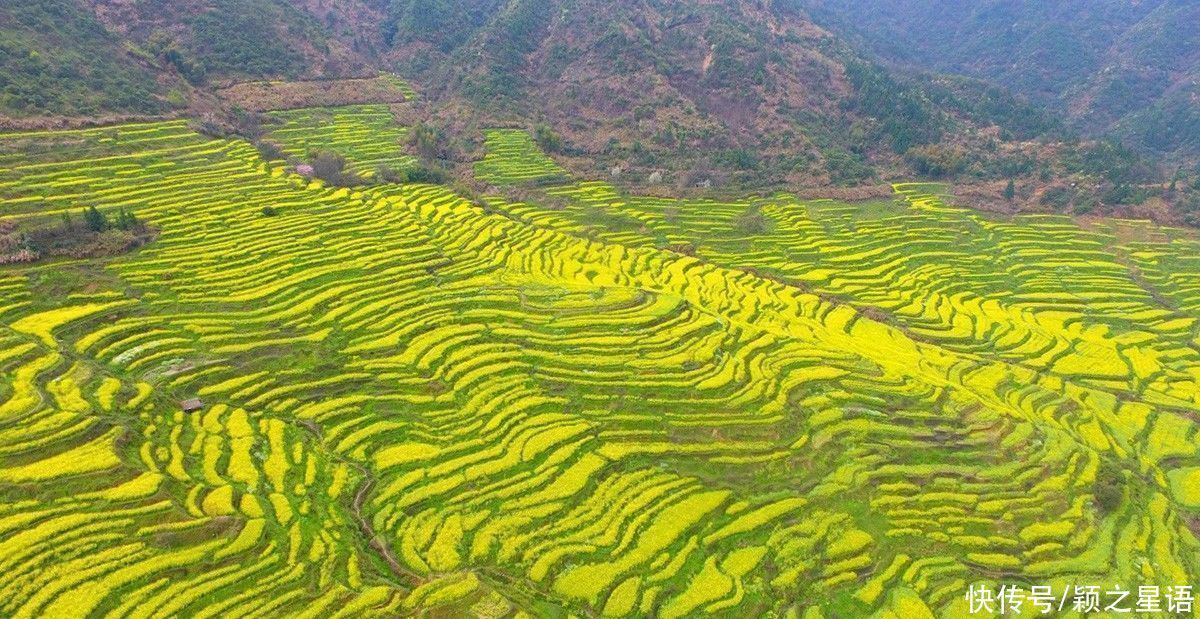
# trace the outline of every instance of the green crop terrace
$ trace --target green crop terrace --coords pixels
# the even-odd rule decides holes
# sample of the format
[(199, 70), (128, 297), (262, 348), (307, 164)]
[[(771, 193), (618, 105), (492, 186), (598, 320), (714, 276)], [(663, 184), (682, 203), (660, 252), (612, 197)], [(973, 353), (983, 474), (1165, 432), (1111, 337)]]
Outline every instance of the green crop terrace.
[[(111, 212), (124, 206), (162, 231), (156, 242), (119, 259), (0, 267), (0, 617), (396, 617), (436, 610), (446, 616), (961, 617), (967, 587), (977, 583), (1173, 585), (1194, 583), (1200, 570), (1196, 525), (1200, 504), (1200, 243), (1190, 232), (1113, 219), (1082, 225), (1058, 216), (995, 217), (949, 206), (935, 185), (897, 185), (895, 201), (853, 204), (780, 195), (725, 202), (625, 196), (606, 184), (572, 180), (521, 132), (493, 131), (476, 174), (492, 185), (541, 180), (556, 209), (492, 198), (486, 210), (440, 186), (387, 184), (335, 189), (294, 176), (243, 141), (205, 139), (178, 122), (0, 136), (0, 216), (26, 220), (92, 205)], [(289, 149), (333, 148), (364, 168), (403, 158), (380, 114), (360, 110), (282, 112), (272, 135)], [(200, 411), (182, 412), (181, 400), (202, 398)]]
[(347, 170), (365, 178), (372, 178), (381, 166), (400, 171), (416, 162), (415, 158), (402, 152), (402, 147), (407, 137), (407, 129), (396, 126), (391, 109), (386, 105), (360, 105), (330, 108), (309, 108), (272, 112), (267, 115), (268, 121), (276, 124), (267, 126), (265, 138), (279, 145), (282, 152), (291, 157), (306, 159), (314, 152), (331, 151), (345, 158), (347, 162)]

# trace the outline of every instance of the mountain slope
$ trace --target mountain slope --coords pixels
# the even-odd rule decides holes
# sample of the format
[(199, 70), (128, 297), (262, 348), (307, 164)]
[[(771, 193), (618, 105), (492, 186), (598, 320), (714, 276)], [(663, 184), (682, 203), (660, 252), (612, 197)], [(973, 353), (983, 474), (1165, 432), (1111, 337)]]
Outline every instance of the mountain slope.
[[(217, 95), (234, 82), (375, 75), (378, 70), (400, 73), (426, 92), (428, 105), (414, 106), (404, 123), (427, 123), (455, 147), (437, 150), (458, 165), (476, 156), (483, 127), (536, 128), (540, 144), (577, 173), (618, 178), (624, 186), (723, 187), (732, 191), (772, 191), (784, 186), (865, 186), (870, 195), (887, 195), (886, 181), (918, 176), (974, 184), (972, 204), (1005, 210), (1029, 207), (1087, 211), (1143, 202), (1159, 190), (1156, 167), (1104, 158), (1122, 169), (1098, 168), (1095, 155), (1110, 152), (1072, 143), (1057, 115), (1008, 92), (1001, 80), (951, 74), (961, 70), (986, 78), (1013, 63), (1041, 68), (1021, 86), (1034, 95), (1099, 62), (1086, 52), (1109, 40), (1175, 77), (1171, 62), (1187, 64), (1161, 37), (1190, 49), (1189, 34), (1164, 29), (1189, 7), (1169, 0), (1143, 5), (1134, 16), (1142, 29), (1107, 30), (1127, 8), (1114, 0), (1083, 13), (1082, 25), (1018, 38), (1025, 22), (1001, 30), (1006, 20), (1042, 15), (1049, 24), (1063, 17), (1046, 9), (997, 4), (991, 12), (954, 2), (914, 33), (944, 32), (960, 57), (998, 48), (973, 68), (940, 61), (927, 43), (872, 50), (864, 43), (880, 34), (855, 33), (838, 21), (838, 0), (690, 0), (686, 2), (595, 0), (302, 0), (210, 0), (198, 4), (161, 0), (45, 0), (35, 10), (55, 7), (66, 16), (27, 15), (27, 9), (4, 9), (3, 43), (9, 47), (0, 84), (0, 124), (7, 127), (42, 128), (45, 115), (78, 117), (71, 122), (101, 122), (113, 114), (174, 112), (227, 128), (236, 126), (236, 104)], [(1117, 106), (1122, 94), (1114, 85), (1074, 99), (1113, 113), (1068, 112), (1160, 150), (1184, 152), (1200, 139), (1195, 86), (1183, 80), (1158, 92), (1121, 77), (1113, 82), (1160, 98)], [(872, 28), (899, 30), (922, 2), (882, 2)], [(27, 80), (21, 64), (62, 40), (64, 50)], [(1040, 196), (1051, 182), (1067, 187), (1073, 198), (1046, 203)], [(1071, 41), (1076, 29), (1088, 35), (1072, 53), (1036, 41)], [(977, 51), (969, 30), (982, 24), (996, 36)], [(62, 34), (58, 23), (72, 24), (79, 34)], [(1131, 178), (1126, 169), (1149, 171)]]
[(183, 107), (193, 87), (204, 90), (223, 82), (267, 78), (303, 78), (374, 74), (379, 66), (375, 59), (382, 46), (381, 29), (362, 26), (382, 20), (379, 8), (366, 3), (344, 2), (329, 6), (320, 0), (296, 4), (280, 0), (213, 0), (202, 3), (179, 3), (160, 0), (129, 2), (118, 0), (40, 0), (36, 2), (5, 3), (0, 9), (0, 118), (60, 116), (101, 118), (111, 115), (153, 115)]
[(154, 80), (154, 72), (123, 47), (119, 38), (109, 33), (93, 13), (73, 0), (45, 0), (38, 2), (0, 3), (0, 111), (15, 116), (52, 115), (89, 115), (114, 110), (150, 114), (163, 111), (168, 106), (160, 97), (162, 90)]
[(932, 70), (967, 74), (992, 81), (1063, 110), (1079, 128), (1091, 134), (1117, 133), (1158, 151), (1200, 155), (1200, 124), (1186, 103), (1195, 102), (1200, 65), (1200, 4), (1186, 0), (1069, 0), (1061, 2), (1013, 2), (998, 0), (783, 0), (807, 10), (818, 23), (862, 43), (891, 60)]
[[(210, 80), (273, 77), (300, 78), (334, 73), (339, 74), (366, 68), (360, 56), (332, 34), (333, 11), (323, 12), (324, 20), (309, 12), (307, 5), (279, 0), (212, 0), (202, 3), (179, 3), (160, 0), (132, 3), (115, 0), (87, 0), (109, 29), (162, 58), (194, 83)], [(313, 10), (321, 8), (314, 2)]]
[[(751, 1), (667, 3), (602, 0), (490, 0), (482, 3), (442, 0), (431, 5), (413, 0), (393, 2), (388, 28), (392, 61), (439, 98), (464, 98), (467, 107), (514, 119), (542, 117), (592, 157), (606, 156), (605, 162), (679, 171), (717, 169), (765, 169), (772, 180), (861, 182), (871, 175), (869, 164), (887, 170), (906, 165), (899, 156), (915, 146), (939, 142), (949, 135), (981, 141), (988, 126), (999, 124), (1018, 133), (1032, 133), (1018, 123), (1043, 116), (1005, 93), (966, 79), (936, 86), (929, 77), (894, 73), (856, 52), (794, 10)], [(998, 103), (990, 108), (975, 104), (983, 97)], [(1033, 134), (1053, 124), (1047, 120)]]

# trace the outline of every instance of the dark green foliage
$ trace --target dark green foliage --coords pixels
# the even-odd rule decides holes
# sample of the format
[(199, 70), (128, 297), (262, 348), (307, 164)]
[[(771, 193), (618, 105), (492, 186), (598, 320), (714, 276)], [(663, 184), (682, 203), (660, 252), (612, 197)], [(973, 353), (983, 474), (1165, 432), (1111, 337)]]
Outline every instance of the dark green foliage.
[(1194, 188), (1181, 195), (1179, 201), (1179, 209), (1183, 214), (1184, 221), (1189, 225), (1193, 226), (1200, 227), (1200, 188)]
[(127, 231), (134, 230), (141, 227), (141, 223), (133, 213), (128, 211), (123, 207), (120, 207), (117, 218), (115, 222), (115, 226), (118, 230)]
[(1002, 88), (977, 80), (951, 76), (929, 77), (923, 82), (925, 94), (933, 104), (981, 125), (996, 125), (1016, 139), (1025, 140), (1064, 132), (1061, 119), (1046, 110), (1023, 99)]
[(123, 208), (119, 209), (115, 221), (110, 221), (106, 215), (95, 207), (89, 207), (83, 211), (84, 226), (76, 226), (65, 213), (58, 225), (48, 222), (34, 222), (32, 226), (20, 231), (0, 220), (0, 263), (30, 262), (43, 258), (65, 257), (74, 259), (113, 256), (133, 250), (153, 240), (157, 232), (140, 220), (131, 212)]
[(262, 216), (267, 217), (275, 217), (280, 213), (276, 207), (268, 205), (261, 208), (261, 212)]
[(428, 165), (415, 165), (406, 170), (405, 176), (406, 182), (413, 183), (440, 184), (445, 184), (449, 177), (448, 173), (442, 168)]
[(313, 176), (331, 185), (338, 186), (352, 186), (362, 184), (364, 180), (346, 169), (347, 163), (345, 157), (333, 151), (327, 150), (321, 150), (310, 154), (310, 164), (313, 169)]
[(199, 84), (203, 82), (205, 77), (205, 70), (202, 63), (191, 58), (179, 45), (175, 38), (167, 32), (159, 30), (152, 33), (145, 43), (145, 51), (176, 71), (187, 81), (194, 84)]
[(93, 14), (75, 0), (18, 0), (0, 3), (0, 112), (18, 115), (92, 115), (107, 111), (153, 114), (165, 111), (170, 106), (157, 95), (159, 88), (149, 70), (140, 66), (103, 27)]
[[(773, 41), (763, 30), (750, 27), (745, 23), (723, 18), (719, 13), (710, 23), (705, 33), (712, 55), (713, 61), (704, 77), (704, 82), (710, 87), (725, 89), (743, 98), (755, 98), (756, 88), (767, 85), (770, 80), (767, 69), (780, 60), (771, 53)], [(681, 19), (688, 19), (692, 16), (681, 16)], [(671, 72), (678, 72), (678, 68)]]
[(331, 182), (344, 170), (346, 163), (345, 158), (339, 154), (332, 151), (325, 150), (315, 152), (310, 155), (311, 161), (315, 177)]
[(830, 176), (831, 182), (838, 185), (855, 185), (873, 179), (876, 172), (859, 156), (849, 152), (840, 150), (826, 150), (824, 154), (826, 168)]
[(1012, 202), (1015, 198), (1016, 194), (1015, 183), (1013, 179), (1009, 179), (1004, 189), (1003, 196), (1006, 200)]
[[(966, 180), (1003, 180), (1059, 173), (1055, 151), (1028, 144), (1016, 148), (1009, 142), (1065, 139), (1071, 135), (1059, 116), (983, 80), (932, 74), (878, 61), (847, 38), (804, 36), (806, 0), (778, 0), (767, 5), (785, 27), (771, 28), (743, 4), (654, 3), (634, 9), (612, 1), (583, 4), (553, 0), (487, 0), (475, 3), (458, 0), (397, 0), (391, 3), (392, 40), (425, 61), (415, 73), (446, 95), (457, 95), (497, 119), (549, 124), (579, 145), (590, 143), (583, 134), (601, 129), (615, 146), (604, 150), (602, 165), (658, 170), (682, 180), (690, 167), (709, 167), (722, 173), (715, 181), (727, 186), (766, 187), (790, 179), (823, 177), (818, 153), (823, 153), (829, 178), (846, 186), (874, 179), (874, 164), (891, 176), (910, 174), (899, 157), (912, 151), (921, 175)], [(558, 151), (558, 140), (534, 124), (535, 139), (546, 153)], [(938, 143), (954, 144), (960, 151), (923, 153), (912, 149)], [(1004, 32), (988, 32), (984, 37), (1004, 37)], [(563, 81), (554, 76), (576, 72)]]
[(191, 28), (191, 39), (187, 45), (193, 63), (203, 68), (194, 69), (201, 77), (210, 74), (262, 77), (276, 76), (295, 77), (306, 72), (305, 58), (292, 41), (295, 37), (322, 42), (310, 18), (284, 3), (275, 3), (264, 0), (215, 0), (207, 10), (191, 18), (188, 24)]
[(255, 142), (255, 146), (264, 161), (274, 161), (287, 158), (281, 147), (276, 143), (264, 140)]
[(163, 0), (142, 0), (132, 5), (121, 35), (129, 38), (124, 42), (106, 28), (83, 0), (25, 0), (0, 3), (0, 112), (16, 115), (58, 115), (89, 116), (107, 112), (159, 114), (186, 103), (180, 91), (168, 98), (163, 91), (171, 87), (157, 84), (156, 73), (174, 73), (193, 84), (204, 84), (210, 77), (294, 77), (314, 72), (301, 49), (321, 54), (328, 52), (324, 34), (311, 16), (289, 3), (272, 0), (214, 0), (202, 3), (174, 3)]
[(994, 80), (1030, 94), (1057, 93), (1083, 81), (1103, 62), (1103, 50), (1112, 44), (1117, 35), (1137, 23), (1166, 1), (1124, 2), (1109, 0), (1062, 0), (1055, 2), (1009, 2), (998, 0), (951, 2), (940, 0), (911, 0), (901, 3), (890, 0), (790, 0), (808, 8), (817, 21), (838, 31), (858, 33), (871, 48), (890, 58), (923, 65), (936, 70), (963, 72)]
[(1053, 207), (1059, 211), (1064, 211), (1070, 206), (1072, 199), (1072, 192), (1069, 187), (1061, 186), (1056, 186), (1048, 188), (1043, 194), (1040, 201), (1044, 205)]
[(1139, 204), (1145, 201), (1149, 197), (1149, 193), (1143, 188), (1136, 187), (1126, 184), (1116, 185), (1102, 195), (1102, 200), (1107, 204), (1117, 205), (1130, 204)]
[(983, 177), (996, 179), (1003, 178), (1010, 178), (1025, 176), (1032, 174), (1038, 169), (1039, 162), (1036, 156), (1022, 153), (1014, 153), (1006, 155), (984, 157), (983, 161), (978, 162), (980, 171)]
[(421, 121), (410, 129), (408, 138), (410, 147), (417, 156), (424, 160), (432, 160), (444, 158), (447, 153), (447, 138), (444, 131)]
[(912, 148), (905, 155), (906, 160), (910, 163), (916, 173), (924, 177), (943, 178), (962, 172), (966, 165), (965, 154), (960, 150), (953, 147), (941, 144), (931, 144)]
[(409, 130), (408, 140), (411, 151), (418, 156), (419, 162), (398, 171), (385, 170), (386, 176), (380, 176), (385, 182), (443, 184), (450, 180), (450, 175), (446, 168), (447, 162), (457, 156), (455, 147), (448, 132), (442, 128), (425, 123), (419, 123)]
[(540, 124), (535, 127), (534, 134), (534, 139), (542, 150), (548, 153), (560, 153), (564, 148), (564, 143), (562, 137), (549, 126), (545, 124)]
[(110, 229), (110, 223), (105, 215), (94, 206), (92, 206), (84, 210), (83, 217), (86, 228), (91, 231), (98, 233)]
[(1096, 506), (1102, 515), (1112, 514), (1121, 504), (1125, 493), (1126, 479), (1126, 472), (1106, 459), (1097, 472), (1093, 490)]
[(1134, 185), (1157, 181), (1159, 177), (1158, 171), (1148, 162), (1131, 149), (1117, 142), (1111, 141), (1102, 141), (1084, 145), (1074, 149), (1063, 157), (1068, 171), (1102, 178), (1117, 186)]
[(759, 157), (754, 153), (745, 149), (734, 149), (720, 152), (715, 156), (715, 162), (719, 166), (736, 170), (752, 170), (759, 166)]
[(400, 184), (412, 183), (423, 184), (445, 184), (450, 180), (450, 175), (445, 169), (438, 165), (429, 163), (411, 165), (401, 170), (395, 170), (386, 166), (381, 166), (376, 172), (376, 178), (382, 182)]
[(388, 21), (384, 27), (385, 37), (394, 45), (429, 45), (432, 53), (422, 53), (410, 63), (415, 70), (448, 70), (452, 67), (464, 68), (451, 80), (454, 87), (477, 105), (491, 109), (527, 104), (524, 94), (527, 83), (523, 70), (528, 55), (541, 44), (551, 17), (559, 11), (550, 0), (481, 0), (470, 2), (459, 0), (395, 0), (390, 4)]
[(1111, 123), (1118, 119), (1149, 107), (1159, 98), (1170, 84), (1168, 76), (1163, 72), (1119, 68), (1105, 74), (1095, 86), (1090, 106), (1097, 111), (1097, 119), (1088, 124), (1094, 125)]
[[(1167, 153), (1200, 154), (1200, 113), (1195, 103), (1196, 66), (1200, 56), (1200, 3), (1180, 0), (1063, 0), (1044, 2), (909, 0), (775, 0), (794, 12), (803, 12), (837, 34), (856, 40), (889, 60), (931, 71), (963, 74), (981, 78), (1066, 113), (1077, 128), (1094, 135), (1119, 135), (1130, 139), (1130, 145)], [(1008, 128), (1019, 136), (1042, 123), (1034, 116), (1014, 115), (1004, 97), (979, 100), (969, 97), (965, 109), (991, 108), (998, 117), (1012, 119)], [(930, 93), (935, 102), (944, 100), (935, 90)]]
[(1067, 172), (1085, 177), (1101, 191), (1087, 194), (1076, 192), (1075, 201), (1076, 211), (1080, 210), (1080, 201), (1083, 197), (1093, 202), (1097, 197), (1100, 202), (1109, 205), (1138, 204), (1143, 202), (1152, 194), (1147, 186), (1161, 182), (1162, 178), (1158, 169), (1128, 147), (1111, 140), (1078, 145), (1063, 154), (1063, 164)]
[(484, 70), (468, 75), (462, 85), (464, 94), (480, 105), (494, 107), (498, 104), (520, 104), (525, 102), (527, 81), (523, 70), (527, 55), (536, 50), (542, 40), (554, 9), (550, 0), (511, 0), (492, 26), (482, 45), (482, 58)]
[(415, 42), (422, 42), (431, 44), (444, 53), (451, 52), (467, 42), (472, 35), (505, 3), (500, 0), (478, 0), (470, 3), (453, 0), (394, 0), (389, 7), (389, 20), (385, 27), (385, 36), (392, 45)]
[(1129, 136), (1136, 142), (1162, 153), (1173, 153), (1178, 152), (1194, 155), (1200, 152), (1200, 108), (1195, 101), (1200, 98), (1200, 87), (1194, 87), (1169, 94), (1149, 108), (1131, 116), (1118, 128), (1119, 132)]
[(878, 120), (878, 132), (887, 138), (896, 153), (904, 153), (914, 146), (937, 142), (941, 137), (943, 130), (943, 122), (926, 96), (918, 90), (903, 84), (877, 65), (859, 61), (850, 61), (846, 67), (847, 76), (855, 90), (851, 105), (856, 111)]

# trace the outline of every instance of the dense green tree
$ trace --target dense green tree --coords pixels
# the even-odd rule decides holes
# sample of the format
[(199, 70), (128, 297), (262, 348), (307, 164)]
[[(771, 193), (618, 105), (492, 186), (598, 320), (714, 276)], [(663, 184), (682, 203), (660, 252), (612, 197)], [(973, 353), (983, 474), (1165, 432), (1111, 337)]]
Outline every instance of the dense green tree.
[(107, 217), (98, 209), (94, 205), (84, 210), (83, 218), (86, 226), (90, 231), (98, 233), (102, 232), (110, 228), (110, 223)]
[(343, 176), (346, 165), (346, 161), (344, 157), (335, 152), (327, 150), (322, 150), (313, 153), (311, 156), (311, 164), (314, 176), (330, 184), (339, 184), (343, 181)]
[(952, 146), (941, 144), (931, 144), (912, 148), (904, 156), (919, 175), (927, 177), (942, 178), (957, 174), (963, 170), (966, 164), (964, 153), (960, 150)]
[(853, 185), (866, 181), (875, 177), (875, 171), (864, 161), (862, 157), (846, 151), (832, 149), (824, 152), (825, 165), (831, 181), (838, 185)]
[(534, 135), (535, 139), (538, 144), (545, 152), (552, 153), (556, 153), (562, 151), (564, 145), (562, 137), (548, 125), (544, 124), (538, 124), (535, 128)]
[(416, 155), (425, 161), (430, 161), (442, 158), (445, 154), (445, 149), (446, 138), (443, 131), (438, 128), (423, 122), (419, 122), (409, 131), (409, 143)]
[(115, 224), (116, 228), (123, 231), (128, 231), (136, 229), (140, 226), (140, 222), (134, 214), (122, 206), (119, 210)]

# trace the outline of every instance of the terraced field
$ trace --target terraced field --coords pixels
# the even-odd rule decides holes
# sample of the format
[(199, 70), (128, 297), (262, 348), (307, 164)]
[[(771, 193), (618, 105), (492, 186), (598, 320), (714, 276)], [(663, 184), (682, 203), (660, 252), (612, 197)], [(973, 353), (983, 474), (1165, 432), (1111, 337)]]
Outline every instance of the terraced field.
[(566, 171), (542, 152), (529, 134), (522, 130), (506, 129), (494, 129), (486, 131), (485, 140), (487, 151), (485, 158), (475, 164), (475, 175), (480, 180), (499, 185), (525, 183), (551, 183), (565, 179)]
[[(980, 583), (1170, 585), (1193, 584), (1200, 571), (1197, 516), (1200, 509), (1200, 242), (1190, 233), (1119, 220), (1081, 225), (1052, 216), (994, 219), (946, 205), (935, 186), (899, 185), (896, 201), (857, 205), (777, 196), (726, 203), (628, 197), (601, 183), (575, 182), (512, 131), (488, 134), (494, 150), (476, 171), (493, 185), (554, 176), (555, 209), (494, 199), (486, 210), (440, 187), (416, 185), (329, 189), (266, 165), (247, 142), (205, 140), (178, 122), (0, 137), (0, 216), (25, 218), (88, 205), (131, 208), (162, 231), (154, 245), (103, 265), (61, 262), (0, 272), (0, 616), (395, 617), (436, 609), (449, 616), (965, 616), (967, 586)], [(194, 396), (206, 406), (185, 414), (178, 403)]]
[(268, 127), (267, 139), (279, 145), (286, 155), (306, 160), (312, 152), (328, 150), (347, 158), (347, 170), (365, 178), (372, 178), (381, 166), (399, 171), (416, 162), (415, 158), (404, 152), (404, 143), (407, 137), (407, 129), (396, 126), (392, 112), (388, 105), (359, 105), (331, 108), (309, 108), (272, 112), (267, 117), (279, 125)]

